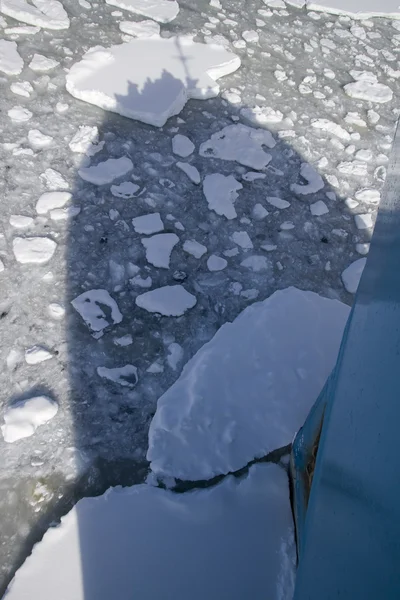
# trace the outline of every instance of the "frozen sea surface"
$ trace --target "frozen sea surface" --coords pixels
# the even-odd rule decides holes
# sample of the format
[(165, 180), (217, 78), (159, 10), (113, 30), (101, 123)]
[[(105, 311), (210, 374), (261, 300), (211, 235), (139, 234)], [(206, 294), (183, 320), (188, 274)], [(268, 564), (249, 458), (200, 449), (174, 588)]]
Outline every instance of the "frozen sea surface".
[[(195, 42), (218, 43), (241, 58), (241, 68), (217, 80), (222, 94), (207, 100), (191, 100), (160, 129), (104, 110), (70, 96), (65, 87), (67, 71), (93, 46), (108, 48), (132, 39), (119, 26), (121, 22), (142, 20), (137, 13), (102, 2), (63, 0), (63, 9), (41, 17), (41, 22), (1, 13), (0, 37), (10, 43), (1, 45), (0, 244), (1, 425), (11, 405), (42, 396), (57, 404), (57, 413), (30, 436), (11, 442), (0, 436), (0, 517), (3, 524), (0, 548), (0, 586), (3, 590), (13, 573), (48, 526), (82, 496), (102, 493), (109, 485), (143, 483), (147, 473), (148, 430), (159, 397), (178, 379), (182, 367), (226, 322), (233, 321), (248, 305), (290, 285), (351, 304), (358, 279), (348, 267), (367, 254), (399, 110), (399, 22), (380, 18), (362, 20), (252, 0), (245, 4), (222, 0), (220, 9), (203, 0), (183, 2), (175, 19), (161, 26), (161, 36), (193, 35)], [(270, 132), (276, 142), (263, 148), (272, 160), (247, 166), (240, 163), (240, 152), (199, 153), (227, 127), (238, 123)], [(177, 317), (146, 310), (136, 299), (150, 291), (178, 285), (197, 301)], [(145, 240), (158, 232), (138, 227), (136, 218), (158, 213), (160, 232), (179, 237), (162, 269), (147, 261)], [(196, 147), (183, 160), (199, 172), (199, 186), (176, 164), (183, 161), (172, 149), (175, 135), (186, 136)], [(214, 195), (204, 196), (204, 181), (229, 181), (223, 206)], [(110, 169), (98, 178), (97, 164), (126, 157), (124, 173)], [(32, 347), (46, 348), (52, 358), (31, 364), (25, 359)], [(226, 260), (226, 266), (218, 271), (211, 256)], [(171, 348), (179, 348), (180, 361), (171, 358)]]

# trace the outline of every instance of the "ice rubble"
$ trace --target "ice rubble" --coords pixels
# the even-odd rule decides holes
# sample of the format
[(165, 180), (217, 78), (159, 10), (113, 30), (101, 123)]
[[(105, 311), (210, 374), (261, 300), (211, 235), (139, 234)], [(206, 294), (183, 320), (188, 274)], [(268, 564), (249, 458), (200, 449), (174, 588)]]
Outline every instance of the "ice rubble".
[(240, 66), (240, 59), (234, 54), (217, 45), (196, 43), (190, 38), (172, 37), (167, 39), (161, 38), (142, 38), (106, 49), (98, 46), (88, 51), (81, 60), (72, 67), (67, 75), (66, 84), (67, 90), (75, 97), (116, 113), (159, 127), (163, 126), (168, 118), (179, 113), (189, 98), (204, 99), (218, 95), (219, 89), (216, 79), (233, 72)]
[(335, 363), (343, 331), (350, 308), (339, 302), (293, 288), (288, 288), (274, 293), (268, 300), (249, 306), (234, 322), (223, 325), (210, 342), (203, 346), (186, 365), (179, 379), (158, 401), (157, 410), (150, 427), (148, 457), (152, 469), (157, 475), (189, 480), (209, 479), (218, 474), (235, 471), (253, 459), (291, 442), (295, 433), (303, 423)]
[(7, 592), (7, 600), (21, 600), (26, 597), (53, 600), (62, 588), (64, 597), (79, 600), (117, 598), (129, 598), (134, 591), (135, 597), (152, 599), (169, 597), (178, 600), (213, 598), (224, 600), (242, 600), (246, 597), (256, 600), (290, 600), (293, 593), (296, 556), (287, 475), (283, 469), (273, 464), (254, 465), (245, 477), (238, 479), (231, 476), (212, 488), (179, 494), (144, 484), (126, 488), (112, 488), (100, 497), (82, 499), (62, 520), (58, 527), (50, 529), (17, 573)]

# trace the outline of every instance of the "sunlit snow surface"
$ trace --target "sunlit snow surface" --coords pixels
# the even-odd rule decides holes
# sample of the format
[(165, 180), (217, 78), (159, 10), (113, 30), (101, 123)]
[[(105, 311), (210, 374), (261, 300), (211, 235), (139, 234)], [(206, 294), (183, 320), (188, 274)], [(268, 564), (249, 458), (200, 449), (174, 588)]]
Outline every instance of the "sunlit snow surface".
[[(161, 37), (194, 36), (195, 43), (218, 43), (241, 59), (241, 68), (218, 79), (219, 97), (190, 101), (162, 127), (152, 127), (74, 98), (65, 88), (66, 75), (96, 45), (108, 49), (133, 40), (127, 32), (145, 34), (145, 25), (119, 28), (121, 23), (142, 21), (140, 14), (100, 1), (62, 0), (63, 13), (55, 2), (1, 2), (0, 24), (0, 66), (2, 129), (0, 143), (0, 273), (1, 399), (0, 426), (9, 408), (33, 397), (51, 398), (59, 406), (56, 414), (27, 437), (8, 443), (0, 436), (1, 590), (49, 523), (71, 507), (76, 497), (103, 492), (109, 485), (143, 483), (147, 471), (148, 429), (159, 399), (178, 378), (183, 365), (227, 322), (233, 321), (247, 306), (291, 285), (350, 304), (368, 251), (398, 113), (400, 24), (390, 19), (362, 20), (303, 10), (278, 2), (249, 2), (186, 0), (175, 19), (166, 24), (158, 15)], [(232, 157), (200, 155), (199, 148), (237, 123), (269, 132), (276, 142), (260, 151), (271, 156), (270, 164), (245, 166), (239, 162), (240, 148), (229, 148)], [(175, 234), (179, 239), (170, 252), (168, 268), (155, 266), (146, 259), (146, 240), (158, 234)], [(179, 305), (170, 306), (164, 289), (179, 286)], [(111, 168), (103, 178), (93, 168), (100, 164), (125, 166), (118, 174)], [(31, 348), (45, 349), (52, 358), (37, 362), (42, 353)], [(12, 4), (20, 12), (17, 21), (6, 7)], [(41, 11), (40, 20), (32, 15), (28, 5)], [(146, 27), (151, 36), (158, 29)]]

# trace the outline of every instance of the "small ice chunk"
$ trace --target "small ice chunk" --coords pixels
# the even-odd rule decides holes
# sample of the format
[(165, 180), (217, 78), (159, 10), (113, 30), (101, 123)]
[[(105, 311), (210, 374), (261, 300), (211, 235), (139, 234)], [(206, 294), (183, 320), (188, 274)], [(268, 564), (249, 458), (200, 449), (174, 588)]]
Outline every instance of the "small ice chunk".
[(255, 125), (265, 125), (274, 124), (282, 122), (283, 118), (283, 113), (280, 111), (271, 107), (267, 106), (259, 107), (261, 106), (256, 106), (252, 108), (242, 108), (240, 111), (240, 115), (245, 119)]
[(255, 43), (259, 41), (259, 36), (257, 32), (253, 30), (247, 30), (242, 33), (242, 35), (243, 39), (248, 43)]
[(365, 80), (360, 80), (344, 86), (345, 93), (352, 98), (376, 103), (385, 103), (391, 101), (393, 96), (393, 92), (387, 85)]
[(369, 229), (373, 227), (373, 223), (372, 214), (368, 213), (364, 214), (358, 214), (354, 216), (356, 227), (360, 230)]
[(160, 33), (160, 25), (153, 20), (144, 20), (139, 22), (131, 21), (122, 21), (119, 23), (119, 27), (122, 32), (126, 34), (134, 37), (143, 38), (158, 37)]
[(374, 189), (365, 188), (357, 191), (355, 195), (356, 200), (370, 204), (375, 205), (379, 205), (381, 196), (379, 191)]
[(178, 162), (177, 161), (176, 166), (180, 169), (188, 176), (191, 181), (197, 185), (200, 184), (201, 179), (200, 176), (198, 169), (189, 163)]
[(207, 252), (207, 248), (205, 246), (194, 240), (186, 240), (183, 245), (183, 250), (197, 259), (199, 259)]
[(5, 270), (5, 266), (3, 261), (0, 258), (0, 272), (3, 272)]
[(295, 227), (294, 223), (290, 221), (285, 221), (280, 225), (280, 229), (283, 231), (288, 231), (294, 229)]
[(125, 347), (131, 345), (133, 342), (132, 336), (131, 334), (127, 334), (118, 338), (114, 338), (114, 344), (121, 347)]
[(328, 207), (327, 206), (324, 202), (320, 200), (310, 205), (310, 210), (312, 215), (315, 216), (321, 216), (328, 213), (329, 211)]
[(254, 272), (258, 272), (265, 271), (269, 269), (269, 263), (266, 257), (262, 256), (254, 255), (245, 259), (241, 262), (241, 266), (248, 268)]
[(59, 221), (66, 220), (70, 219), (78, 215), (81, 211), (80, 206), (74, 206), (72, 205), (67, 207), (61, 208), (57, 208), (50, 211), (50, 218), (55, 221)]
[(19, 55), (16, 42), (12, 41), (7, 41), (1, 38), (0, 43), (0, 70), (8, 75), (19, 75), (22, 71), (24, 66), (24, 62), (20, 55)]
[(33, 224), (33, 218), (28, 216), (20, 215), (11, 215), (9, 221), (10, 225), (18, 229), (23, 229), (29, 227)]
[(40, 31), (40, 27), (25, 25), (26, 26), (7, 27), (4, 31), (6, 35), (34, 35)]
[(45, 237), (30, 237), (24, 238), (18, 237), (13, 239), (13, 251), (17, 261), (22, 264), (43, 264), (48, 262), (52, 257), (57, 246), (56, 242), (49, 238)]
[(35, 53), (29, 65), (30, 69), (36, 72), (46, 72), (51, 70), (58, 66), (59, 62), (53, 59), (48, 58), (40, 54)]
[(14, 122), (19, 123), (23, 123), (29, 121), (32, 117), (32, 112), (27, 109), (27, 108), (20, 106), (14, 106), (14, 107), (8, 110), (8, 115)]
[(300, 170), (300, 176), (307, 181), (307, 185), (292, 184), (290, 187), (292, 191), (299, 195), (306, 195), (315, 193), (324, 187), (324, 182), (322, 178), (312, 166), (308, 163), (302, 163)]
[(234, 207), (234, 203), (238, 196), (237, 192), (243, 188), (242, 184), (235, 179), (232, 175), (226, 176), (222, 174), (217, 173), (205, 176), (203, 183), (203, 192), (206, 198), (210, 210), (214, 210), (219, 215), (224, 216), (229, 220), (236, 218), (237, 214)]
[(265, 173), (253, 172), (248, 172), (242, 175), (242, 177), (243, 181), (252, 182), (259, 179), (264, 179), (266, 178), (266, 174)]
[(368, 120), (370, 124), (375, 125), (377, 124), (380, 119), (380, 115), (375, 111), (371, 109), (367, 113)]
[(141, 241), (146, 250), (146, 258), (149, 263), (156, 267), (163, 268), (169, 268), (171, 253), (174, 247), (179, 241), (179, 237), (173, 233), (165, 233), (161, 234), (158, 234), (151, 237), (142, 239)]
[(350, 134), (342, 127), (336, 123), (327, 119), (313, 119), (311, 122), (312, 127), (328, 133), (335, 136), (344, 141), (350, 141)]
[(245, 250), (253, 248), (253, 244), (247, 232), (245, 231), (236, 231), (230, 236), (232, 240), (232, 241)]
[(97, 367), (97, 372), (100, 377), (107, 379), (124, 387), (128, 387), (133, 388), (137, 384), (138, 380), (138, 371), (136, 367), (130, 364), (128, 364), (122, 367), (111, 368), (103, 367)]
[(370, 248), (370, 244), (368, 243), (359, 243), (357, 244), (356, 245), (356, 250), (359, 254), (364, 255), (368, 254)]
[(49, 304), (48, 309), (50, 316), (57, 320), (62, 318), (65, 314), (65, 310), (64, 306), (59, 303), (54, 302)]
[(127, 157), (121, 157), (117, 159), (111, 158), (99, 163), (95, 166), (85, 167), (78, 170), (78, 174), (82, 179), (95, 185), (104, 185), (110, 183), (116, 179), (123, 176), (133, 169), (133, 162)]
[(36, 365), (53, 358), (53, 354), (45, 348), (39, 345), (36, 345), (27, 349), (25, 352), (25, 360), (27, 364), (32, 365)]
[(141, 234), (150, 235), (164, 230), (164, 225), (162, 221), (159, 213), (151, 213), (149, 214), (143, 215), (132, 219), (132, 222), (135, 232)]
[(64, 207), (67, 202), (72, 199), (72, 194), (68, 192), (55, 191), (53, 192), (47, 192), (41, 195), (36, 205), (36, 212), (40, 215), (45, 214), (51, 210)]
[(195, 148), (195, 146), (191, 140), (187, 136), (180, 134), (176, 134), (172, 139), (172, 149), (173, 153), (181, 157), (185, 158), (192, 154)]
[(267, 166), (272, 159), (270, 154), (264, 152), (263, 147), (272, 148), (277, 144), (270, 132), (260, 128), (256, 129), (239, 123), (240, 124), (229, 125), (225, 127), (220, 131), (213, 134), (209, 140), (201, 144), (199, 152), (201, 156), (217, 158), (225, 160), (233, 160), (243, 165), (256, 170), (260, 170)]
[(164, 316), (178, 317), (183, 315), (186, 311), (194, 307), (197, 302), (196, 297), (186, 291), (182, 285), (177, 285), (173, 286), (165, 286), (147, 292), (141, 295), (137, 296), (136, 301), (137, 306), (149, 312), (158, 313)]
[(262, 204), (258, 203), (253, 207), (252, 214), (253, 218), (257, 220), (263, 220), (269, 214)]
[(131, 285), (136, 286), (142, 288), (150, 288), (152, 285), (152, 278), (149, 276), (145, 278), (143, 278), (139, 275), (137, 275), (132, 278), (129, 281)]
[(208, 270), (213, 272), (216, 271), (220, 271), (226, 268), (227, 264), (228, 264), (226, 260), (223, 258), (215, 255), (211, 255), (208, 259), (207, 262), (207, 266)]
[(35, 150), (39, 150), (51, 146), (53, 142), (53, 137), (44, 134), (40, 131), (36, 129), (28, 131), (28, 141), (31, 147)]
[(51, 168), (47, 168), (40, 176), (40, 177), (48, 188), (52, 190), (64, 190), (69, 187), (68, 183), (65, 179), (61, 174), (61, 173)]
[(51, 420), (56, 414), (58, 410), (58, 406), (55, 401), (46, 396), (35, 396), (12, 405), (4, 412), (4, 425), (0, 426), (5, 442), (11, 443), (23, 438), (29, 437), (34, 434), (37, 428)]
[(127, 181), (117, 185), (111, 185), (110, 191), (113, 196), (121, 198), (128, 199), (134, 197), (140, 188), (138, 185), (128, 181)]
[(16, 94), (24, 97), (29, 98), (31, 93), (33, 89), (32, 85), (27, 81), (18, 81), (20, 82), (15, 82), (11, 84), (10, 88), (12, 92)]
[[(110, 321), (114, 324), (119, 324), (122, 320), (122, 315), (115, 300), (110, 295), (108, 291), (104, 289), (93, 289), (83, 293), (71, 301), (71, 304), (80, 315), (90, 330), (98, 333), (110, 325)], [(101, 306), (108, 307), (107, 315), (101, 307)]]
[(341, 277), (345, 288), (349, 293), (354, 294), (356, 293), (367, 259), (366, 258), (362, 258), (357, 260), (350, 264), (342, 273)]
[(178, 364), (182, 361), (183, 357), (183, 349), (178, 343), (174, 342), (168, 345), (168, 352), (167, 361), (169, 366), (175, 371), (177, 370)]
[(268, 203), (275, 207), (275, 208), (282, 209), (286, 209), (286, 208), (290, 207), (290, 202), (289, 202), (278, 197), (267, 197), (266, 199)]
[(97, 126), (79, 126), (79, 128), (69, 143), (69, 147), (72, 152), (85, 154), (93, 148), (93, 146), (98, 144), (99, 134)]
[(159, 374), (164, 372), (164, 368), (160, 361), (159, 362), (158, 360), (154, 362), (145, 370), (149, 373), (155, 374)]

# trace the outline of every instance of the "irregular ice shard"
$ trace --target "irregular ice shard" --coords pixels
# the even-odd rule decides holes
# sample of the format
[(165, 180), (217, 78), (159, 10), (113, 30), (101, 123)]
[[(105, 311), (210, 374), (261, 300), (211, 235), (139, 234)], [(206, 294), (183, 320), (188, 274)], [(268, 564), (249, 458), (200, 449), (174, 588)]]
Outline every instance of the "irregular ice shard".
[(179, 113), (189, 98), (204, 99), (217, 96), (220, 89), (215, 79), (235, 71), (240, 65), (240, 59), (234, 54), (217, 45), (196, 43), (190, 38), (171, 37), (167, 39), (162, 38), (138, 39), (106, 49), (99, 46), (88, 51), (79, 62), (73, 65), (67, 76), (66, 88), (75, 97), (110, 111), (159, 127), (163, 126), (168, 118)]
[(106, 318), (106, 314), (101, 307), (101, 305), (108, 307), (111, 311), (111, 320), (113, 324), (121, 323), (123, 317), (115, 300), (110, 295), (108, 291), (103, 289), (93, 289), (83, 293), (70, 302), (72, 305), (81, 316), (87, 325), (92, 331), (97, 332), (101, 331), (111, 324)]

